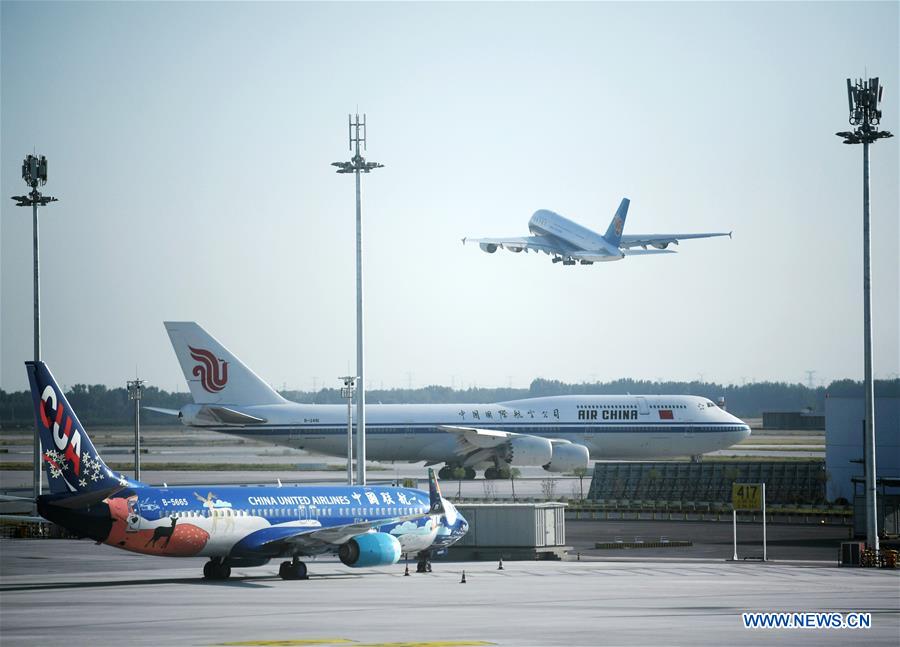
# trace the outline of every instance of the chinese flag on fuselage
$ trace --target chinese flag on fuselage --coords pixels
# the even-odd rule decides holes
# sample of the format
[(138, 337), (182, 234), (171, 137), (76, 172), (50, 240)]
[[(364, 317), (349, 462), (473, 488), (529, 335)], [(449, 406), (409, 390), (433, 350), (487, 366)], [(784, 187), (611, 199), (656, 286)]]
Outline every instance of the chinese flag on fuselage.
[(659, 409), (658, 411), (660, 419), (667, 420), (673, 420), (673, 411), (670, 409)]

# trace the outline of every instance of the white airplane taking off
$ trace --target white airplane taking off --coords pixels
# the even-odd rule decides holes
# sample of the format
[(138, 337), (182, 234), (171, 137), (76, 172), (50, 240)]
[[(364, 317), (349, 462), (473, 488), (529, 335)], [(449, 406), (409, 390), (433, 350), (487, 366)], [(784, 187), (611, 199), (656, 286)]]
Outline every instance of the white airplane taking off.
[[(643, 459), (698, 455), (728, 447), (750, 436), (749, 426), (703, 397), (678, 395), (632, 396), (548, 396), (487, 404), (432, 404), (428, 405), (366, 404), (367, 460), (446, 463), (445, 477), (453, 466), (466, 468), (467, 478), (474, 478), (476, 469), (485, 469), (485, 478), (499, 478), (507, 466), (542, 466), (549, 472), (569, 472), (589, 465), (589, 459)], [(176, 410), (143, 407), (178, 417), (186, 425), (338, 457), (346, 457), (347, 405), (303, 404), (287, 401), (195, 322), (165, 322), (165, 326), (195, 402)]]
[(605, 234), (601, 235), (570, 220), (552, 211), (542, 209), (535, 212), (529, 221), (529, 230), (533, 235), (529, 237), (462, 239), (463, 243), (470, 242), (478, 243), (483, 252), (493, 253), (500, 247), (516, 253), (531, 250), (551, 255), (554, 263), (561, 262), (565, 265), (583, 264), (588, 265), (598, 262), (618, 261), (628, 256), (677, 253), (666, 248), (671, 244), (678, 244), (680, 240), (724, 236), (731, 236), (732, 232), (677, 234), (644, 234), (622, 235), (630, 201), (624, 197)]

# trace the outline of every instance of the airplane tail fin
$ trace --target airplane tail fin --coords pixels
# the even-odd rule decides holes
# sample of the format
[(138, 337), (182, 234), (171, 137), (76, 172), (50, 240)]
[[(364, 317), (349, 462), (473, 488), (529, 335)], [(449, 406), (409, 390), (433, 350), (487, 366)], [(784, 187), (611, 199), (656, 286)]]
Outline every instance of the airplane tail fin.
[(445, 510), (444, 509), (443, 500), (437, 478), (432, 468), (428, 468), (429, 480), (430, 514), (444, 514)]
[(618, 247), (620, 243), (625, 224), (628, 208), (631, 201), (627, 198), (623, 198), (604, 236), (609, 243)]
[(194, 402), (198, 404), (225, 404), (245, 406), (286, 403), (285, 399), (195, 322), (163, 322), (191, 392)]
[(32, 394), (36, 424), (39, 430), (42, 452), (41, 457), (52, 494), (74, 494), (93, 499), (95, 494), (104, 493), (126, 486), (134, 486), (139, 484), (114, 473), (102, 460), (63, 392), (45, 364), (41, 362), (27, 361), (26, 366)]

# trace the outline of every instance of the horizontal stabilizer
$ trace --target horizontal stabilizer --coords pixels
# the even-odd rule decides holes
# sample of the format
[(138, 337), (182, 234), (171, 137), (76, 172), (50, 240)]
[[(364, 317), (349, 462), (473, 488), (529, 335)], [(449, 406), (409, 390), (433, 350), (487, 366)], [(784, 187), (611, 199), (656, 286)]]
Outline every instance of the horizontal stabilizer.
[(208, 420), (215, 423), (240, 425), (257, 424), (267, 423), (266, 419), (244, 413), (228, 407), (207, 405), (202, 407), (197, 414), (197, 420)]
[(49, 521), (39, 516), (3, 514), (0, 517), (0, 524), (5, 523), (47, 523)]
[(148, 406), (142, 406), (141, 409), (147, 410), (166, 415), (173, 416), (178, 416), (181, 412), (178, 410), (170, 409), (158, 407)]
[(0, 495), (0, 502), (30, 502), (32, 503), (36, 500), (32, 497), (23, 497), (12, 495)]
[(47, 504), (55, 507), (69, 509), (76, 509), (88, 507), (103, 500), (124, 489), (124, 485), (117, 485), (112, 487), (102, 489), (89, 491), (72, 496), (65, 496), (61, 498), (47, 500)]

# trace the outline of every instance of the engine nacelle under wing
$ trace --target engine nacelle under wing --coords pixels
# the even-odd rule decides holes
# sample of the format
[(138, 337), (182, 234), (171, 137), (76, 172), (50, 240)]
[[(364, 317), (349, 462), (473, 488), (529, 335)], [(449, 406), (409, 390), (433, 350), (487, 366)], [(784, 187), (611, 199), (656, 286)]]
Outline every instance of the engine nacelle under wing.
[(493, 253), (497, 251), (498, 245), (493, 243), (479, 243), (480, 248), (484, 251), (488, 253)]
[(558, 443), (553, 445), (552, 452), (552, 457), (549, 463), (542, 466), (546, 471), (559, 473), (564, 472), (570, 472), (580, 468), (587, 468), (589, 464), (589, 450), (583, 445), (568, 443)]
[(392, 535), (381, 532), (375, 532), (360, 535), (351, 539), (339, 547), (338, 555), (342, 563), (350, 567), (384, 566), (397, 563), (401, 555), (401, 545), (397, 538)]
[(503, 458), (508, 464), (516, 466), (530, 466), (545, 465), (551, 461), (553, 452), (552, 444), (548, 439), (540, 437), (527, 435), (520, 435), (509, 439), (506, 443), (506, 454)]

